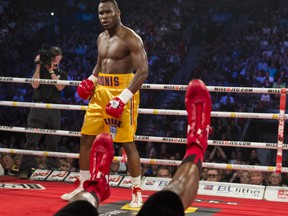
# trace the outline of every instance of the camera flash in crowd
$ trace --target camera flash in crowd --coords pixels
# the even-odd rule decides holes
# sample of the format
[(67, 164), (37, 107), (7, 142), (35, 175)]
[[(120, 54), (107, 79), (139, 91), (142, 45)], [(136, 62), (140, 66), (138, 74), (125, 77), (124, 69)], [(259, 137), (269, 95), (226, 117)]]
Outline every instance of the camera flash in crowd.
[(51, 16), (54, 16), (54, 12), (51, 12)]

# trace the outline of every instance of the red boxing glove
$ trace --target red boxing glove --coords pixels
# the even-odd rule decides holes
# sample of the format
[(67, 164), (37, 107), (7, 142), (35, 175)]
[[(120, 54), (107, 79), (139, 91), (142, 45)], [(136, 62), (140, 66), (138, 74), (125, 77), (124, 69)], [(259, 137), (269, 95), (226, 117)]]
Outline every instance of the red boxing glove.
[(96, 82), (97, 84), (97, 78), (93, 75), (92, 75), (87, 79), (82, 81), (77, 88), (77, 92), (80, 97), (85, 100), (88, 100), (92, 95), (94, 91), (95, 85)]
[(129, 89), (125, 89), (118, 97), (114, 98), (107, 104), (106, 108), (106, 112), (109, 116), (110, 115), (115, 118), (120, 118), (124, 110), (124, 107), (127, 102), (132, 98), (133, 94)]

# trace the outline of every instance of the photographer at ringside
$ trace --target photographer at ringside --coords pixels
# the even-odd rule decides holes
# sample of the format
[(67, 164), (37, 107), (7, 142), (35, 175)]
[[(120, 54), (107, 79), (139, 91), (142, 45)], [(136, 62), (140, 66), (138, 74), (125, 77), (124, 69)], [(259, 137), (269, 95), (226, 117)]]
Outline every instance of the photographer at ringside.
[[(68, 79), (67, 73), (60, 69), (59, 66), (62, 59), (62, 50), (58, 47), (54, 46), (50, 49), (44, 49), (40, 50), (34, 61), (36, 63), (33, 79), (41, 79), (64, 80)], [(27, 122), (27, 128), (37, 128), (57, 130), (61, 129), (61, 111), (58, 109), (31, 108)], [(34, 88), (33, 97), (33, 102), (38, 103), (52, 103), (59, 104), (61, 101), (61, 92), (65, 87), (65, 85), (57, 84), (55, 85), (39, 84), (39, 82), (33, 82), (32, 87)], [(28, 133), (26, 135), (26, 142), (25, 149), (30, 150), (34, 150), (57, 151), (61, 137), (57, 135), (45, 135), (44, 143), (44, 148), (39, 142), (43, 136), (42, 134)], [(20, 169), (19, 178), (23, 178), (25, 179), (30, 177), (32, 169), (37, 168), (37, 163), (34, 155), (23, 155)], [(58, 166), (57, 158), (47, 157), (47, 169), (56, 169)]]

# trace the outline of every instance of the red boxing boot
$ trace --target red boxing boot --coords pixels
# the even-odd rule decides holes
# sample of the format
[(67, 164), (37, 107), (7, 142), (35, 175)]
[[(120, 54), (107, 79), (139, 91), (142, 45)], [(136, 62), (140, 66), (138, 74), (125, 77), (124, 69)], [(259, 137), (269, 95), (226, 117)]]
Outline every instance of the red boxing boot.
[(110, 170), (110, 166), (112, 162), (114, 155), (114, 150), (113, 143), (112, 139), (110, 135), (106, 133), (102, 133), (97, 136), (92, 145), (90, 155), (90, 176), (91, 174), (90, 180), (85, 181), (83, 185), (84, 189), (92, 194), (95, 193), (99, 200), (99, 201), (103, 201), (109, 197), (111, 192), (110, 193), (109, 179), (108, 181), (109, 176), (108, 175)]
[(187, 146), (186, 153), (184, 159), (191, 155), (193, 155), (192, 159), (190, 158), (194, 163), (198, 164), (200, 159), (201, 164), (203, 161), (204, 155), (207, 148), (207, 143), (208, 137), (210, 130), (210, 122), (211, 108), (212, 106), (210, 94), (204, 83), (200, 79), (196, 79), (191, 81), (188, 85), (186, 92), (185, 102), (186, 108), (188, 115), (187, 140)]
[(101, 175), (100, 179), (96, 180), (86, 180), (83, 184), (84, 190), (93, 194), (96, 199), (98, 200), (97, 203), (99, 206), (99, 203), (109, 198), (111, 193), (110, 188), (108, 177), (108, 175), (104, 176), (105, 175)]

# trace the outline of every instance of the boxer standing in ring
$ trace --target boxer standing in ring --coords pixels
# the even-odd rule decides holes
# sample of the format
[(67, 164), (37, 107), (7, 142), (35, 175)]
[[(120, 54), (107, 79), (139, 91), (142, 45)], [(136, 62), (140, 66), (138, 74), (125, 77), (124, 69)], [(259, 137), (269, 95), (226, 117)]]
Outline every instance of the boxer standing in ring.
[[(79, 84), (77, 91), (80, 97), (86, 100), (90, 98), (89, 106), (86, 112), (81, 132), (81, 140), (79, 164), (80, 164), (80, 184), (73, 192), (61, 195), (61, 199), (68, 200), (83, 190), (83, 182), (90, 178), (89, 171), (89, 158), (90, 150), (96, 136), (102, 132), (108, 132), (112, 137), (114, 142), (122, 144), (127, 155), (128, 163), (128, 168), (131, 176), (132, 184), (132, 200), (129, 207), (142, 207), (141, 175), (140, 158), (134, 141), (134, 137), (136, 132), (139, 103), (139, 90), (146, 79), (148, 75), (148, 62), (146, 53), (141, 38), (132, 30), (122, 24), (120, 16), (120, 10), (115, 0), (101, 0), (98, 7), (99, 19), (105, 31), (99, 35), (97, 42), (98, 50), (98, 58), (97, 63), (90, 77)], [(101, 155), (100, 153), (97, 162), (101, 161)]]

